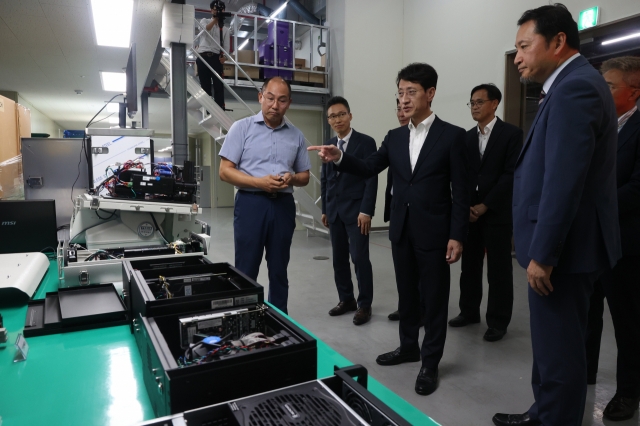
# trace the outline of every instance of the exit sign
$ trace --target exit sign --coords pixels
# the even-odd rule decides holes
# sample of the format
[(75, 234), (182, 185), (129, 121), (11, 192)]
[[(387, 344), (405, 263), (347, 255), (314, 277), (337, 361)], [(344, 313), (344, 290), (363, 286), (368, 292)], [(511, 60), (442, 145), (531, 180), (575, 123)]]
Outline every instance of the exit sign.
[(599, 7), (596, 6), (591, 8), (583, 10), (579, 13), (578, 25), (578, 29), (582, 30), (596, 26), (598, 24), (599, 16)]

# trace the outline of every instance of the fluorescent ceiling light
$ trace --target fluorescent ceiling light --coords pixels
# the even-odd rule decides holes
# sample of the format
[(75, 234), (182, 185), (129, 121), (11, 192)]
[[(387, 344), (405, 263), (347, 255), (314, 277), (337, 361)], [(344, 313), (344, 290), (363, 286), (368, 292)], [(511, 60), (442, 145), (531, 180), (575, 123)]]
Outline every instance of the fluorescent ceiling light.
[(638, 33), (636, 33), (621, 37), (609, 40), (602, 42), (602, 45), (606, 45), (614, 43), (619, 42), (633, 38), (635, 38), (640, 37), (640, 32)]
[[(271, 14), (270, 15), (269, 17), (274, 17), (281, 13), (286, 7), (288, 2), (288, 0), (284, 3)], [(269, 18), (266, 22), (268, 23), (272, 21)]]
[(248, 44), (249, 40), (250, 39), (246, 39), (240, 46), (238, 49), (239, 50), (241, 50)]
[(161, 152), (172, 151), (172, 146), (170, 146), (159, 150), (158, 152)]
[(103, 72), (101, 71), (100, 73), (102, 85), (104, 91), (125, 92), (126, 90), (126, 73)]
[(133, 0), (91, 0), (93, 19), (95, 29), (97, 44), (100, 46), (105, 46), (122, 47), (126, 48), (130, 47), (131, 30), (133, 11)]

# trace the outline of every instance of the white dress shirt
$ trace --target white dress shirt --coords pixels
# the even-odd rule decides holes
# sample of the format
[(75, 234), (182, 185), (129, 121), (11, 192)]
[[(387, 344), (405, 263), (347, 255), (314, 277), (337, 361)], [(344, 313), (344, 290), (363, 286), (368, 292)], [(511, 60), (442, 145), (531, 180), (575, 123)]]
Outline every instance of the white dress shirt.
[(543, 85), (543, 90), (545, 94), (548, 93), (553, 83), (559, 74), (568, 64), (579, 56), (580, 56), (580, 53), (576, 53), (571, 57), (569, 58), (556, 69), (546, 80)]
[(634, 106), (633, 108), (622, 115), (618, 118), (618, 132), (620, 132), (623, 127), (627, 122), (632, 115), (638, 110), (637, 106)]
[[(346, 152), (347, 146), (348, 144), (353, 131), (352, 127), (349, 131), (349, 133), (343, 138), (338, 137), (340, 136), (335, 136), (337, 137), (337, 141), (342, 140), (344, 141), (342, 148), (344, 152)], [(338, 146), (338, 141), (337, 144)]]
[(414, 126), (412, 121), (408, 125), (410, 132), (410, 137), (409, 148), (410, 154), (411, 170), (413, 171), (417, 162), (420, 152), (428, 134), (430, 128), (435, 119), (435, 114), (432, 112), (428, 117), (416, 126)]
[(480, 125), (477, 126), (477, 131), (479, 142), (479, 149), (481, 158), (483, 157), (492, 129), (497, 121), (497, 116), (495, 116), (493, 120), (487, 124), (484, 128), (484, 134), (481, 132)]
[[(220, 48), (210, 37), (203, 33), (200, 37), (196, 38), (193, 44), (196, 46), (196, 51), (199, 53), (209, 52), (216, 53), (220, 53)], [(230, 53), (230, 29), (226, 25), (223, 29), (223, 36), (224, 42), (223, 46), (226, 51)], [(207, 32), (220, 44), (220, 27), (216, 24)], [(206, 33), (206, 27), (213, 19), (204, 18), (200, 20), (200, 24), (204, 27)], [(196, 27), (196, 32), (200, 33), (200, 28)]]

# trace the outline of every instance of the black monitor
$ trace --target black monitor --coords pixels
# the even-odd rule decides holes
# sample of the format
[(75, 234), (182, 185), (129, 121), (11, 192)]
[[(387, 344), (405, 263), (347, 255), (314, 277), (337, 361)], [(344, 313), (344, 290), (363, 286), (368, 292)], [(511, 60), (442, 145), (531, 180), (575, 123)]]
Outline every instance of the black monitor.
[(137, 78), (136, 57), (136, 44), (132, 43), (129, 53), (126, 69), (126, 96), (125, 101), (127, 102), (120, 103), (119, 118), (119, 128), (126, 128), (126, 117), (133, 118), (137, 112), (138, 108)]
[(38, 252), (56, 252), (58, 242), (55, 204), (55, 200), (1, 200), (0, 205), (0, 254), (11, 253)]
[(138, 112), (138, 93), (137, 88), (136, 53), (136, 45), (134, 42), (131, 46), (126, 69), (126, 94), (127, 112), (130, 119)]

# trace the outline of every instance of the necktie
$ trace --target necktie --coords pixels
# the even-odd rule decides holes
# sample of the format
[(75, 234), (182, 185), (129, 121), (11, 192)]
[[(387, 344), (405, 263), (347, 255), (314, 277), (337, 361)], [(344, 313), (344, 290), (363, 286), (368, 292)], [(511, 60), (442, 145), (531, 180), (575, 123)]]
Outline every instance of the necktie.
[(539, 98), (539, 106), (542, 103), (546, 95), (546, 94), (543, 89), (540, 93)]

